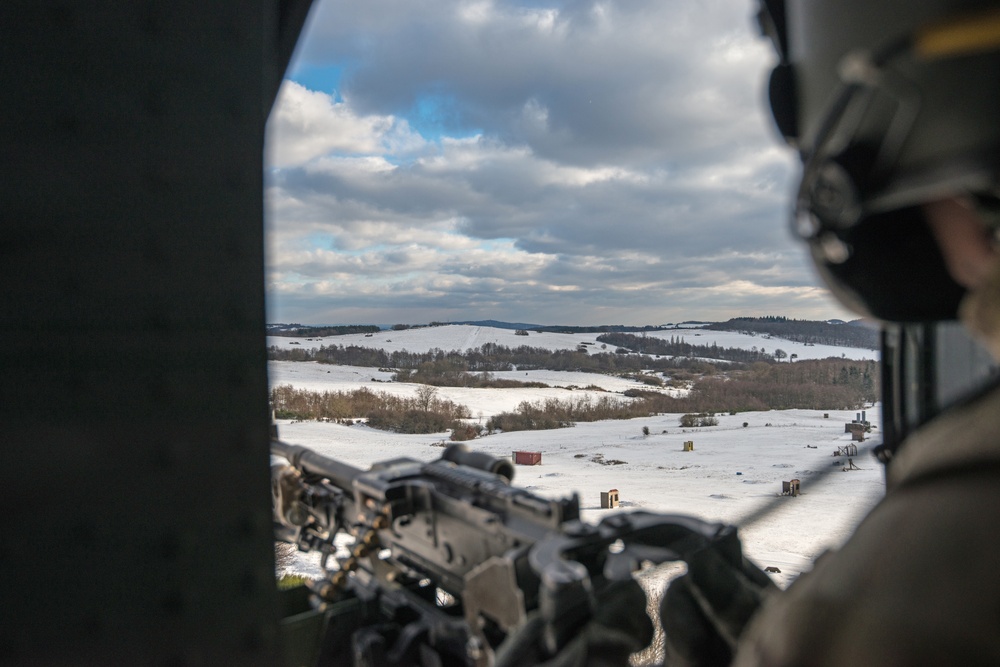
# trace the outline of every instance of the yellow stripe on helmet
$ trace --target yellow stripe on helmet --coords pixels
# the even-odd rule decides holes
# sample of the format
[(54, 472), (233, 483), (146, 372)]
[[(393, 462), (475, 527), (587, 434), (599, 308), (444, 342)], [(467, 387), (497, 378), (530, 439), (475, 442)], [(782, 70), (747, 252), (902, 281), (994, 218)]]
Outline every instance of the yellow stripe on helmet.
[(917, 31), (914, 40), (914, 49), (918, 56), (927, 59), (937, 59), (961, 56), (1000, 49), (1000, 8), (950, 19), (929, 25)]

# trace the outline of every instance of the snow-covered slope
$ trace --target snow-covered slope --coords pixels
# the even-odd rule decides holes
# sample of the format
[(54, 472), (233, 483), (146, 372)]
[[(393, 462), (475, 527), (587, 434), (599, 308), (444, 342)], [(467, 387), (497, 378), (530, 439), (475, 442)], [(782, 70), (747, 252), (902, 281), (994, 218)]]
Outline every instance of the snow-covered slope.
[[(682, 394), (684, 390), (668, 388), (654, 388), (639, 382), (618, 377), (592, 373), (535, 370), (491, 373), (494, 377), (511, 379), (526, 382), (534, 381), (548, 384), (551, 388), (527, 388), (487, 389), (456, 387), (439, 387), (437, 396), (469, 407), (472, 415), (490, 417), (501, 412), (514, 410), (523, 401), (533, 402), (554, 398), (560, 400), (579, 399), (583, 396), (595, 396), (613, 392), (620, 393), (630, 388), (655, 389), (674, 395)], [(268, 366), (271, 386), (288, 385), (311, 391), (350, 391), (363, 386), (373, 391), (406, 397), (414, 397), (418, 383), (391, 382), (392, 373), (373, 368), (322, 364), (310, 362), (272, 362)], [(601, 387), (605, 392), (580, 389), (589, 386)]]
[[(591, 344), (591, 352), (602, 350), (601, 345), (597, 340), (598, 333), (574, 334), (531, 332), (528, 336), (518, 335), (513, 330), (469, 325), (446, 325), (396, 331), (382, 331), (371, 334), (357, 334), (319, 338), (267, 337), (268, 345), (275, 345), (283, 349), (318, 348), (322, 345), (358, 346), (389, 351), (405, 350), (419, 352), (436, 348), (446, 351), (478, 348), (487, 343), (494, 343), (513, 348), (524, 345), (552, 350), (574, 349), (581, 343)], [(757, 348), (772, 353), (779, 348), (790, 355), (795, 354), (801, 359), (840, 357), (851, 359), (877, 359), (877, 351), (821, 345), (807, 345), (782, 339), (720, 331), (682, 329), (651, 332), (647, 335), (663, 338), (683, 337), (686, 342), (697, 345), (713, 345), (745, 349)]]

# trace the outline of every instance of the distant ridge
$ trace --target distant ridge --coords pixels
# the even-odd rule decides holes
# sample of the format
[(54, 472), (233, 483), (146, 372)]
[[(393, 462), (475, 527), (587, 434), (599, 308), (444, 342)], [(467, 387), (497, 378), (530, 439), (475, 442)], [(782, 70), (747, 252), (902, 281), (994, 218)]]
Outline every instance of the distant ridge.
[(537, 329), (543, 326), (538, 324), (519, 323), (515, 323), (492, 320), (481, 320), (479, 321), (461, 321), (442, 323), (443, 324), (465, 325), (489, 327), (504, 329)]
[(879, 331), (860, 320), (845, 323), (841, 320), (819, 321), (796, 320), (778, 316), (744, 317), (730, 319), (726, 322), (716, 323), (706, 327), (707, 329), (769, 335), (807, 344), (820, 344), (876, 350), (879, 346)]
[(297, 323), (286, 324), (282, 323), (266, 324), (266, 334), (273, 336), (298, 337), (315, 336), (319, 337), (362, 333), (367, 334), (381, 330), (377, 325), (334, 325), (320, 326), (304, 325)]
[(565, 333), (609, 333), (642, 332), (657, 331), (662, 329), (662, 327), (649, 325), (643, 326), (621, 325), (574, 326), (545, 326), (537, 327), (533, 330), (540, 332)]
[(822, 321), (797, 320), (780, 316), (738, 317), (724, 322), (712, 322), (688, 320), (675, 324), (638, 326), (632, 325), (592, 325), (586, 326), (548, 325), (520, 322), (508, 322), (490, 319), (484, 320), (449, 322), (433, 322), (421, 325), (394, 325), (390, 327), (371, 325), (328, 325), (318, 326), (295, 323), (267, 323), (267, 334), (273, 336), (298, 337), (320, 337), (361, 333), (369, 334), (386, 329), (411, 329), (449, 325), (460, 325), (509, 330), (574, 334), (598, 333), (603, 334), (653, 332), (651, 331), (706, 329), (768, 335), (810, 345), (820, 344), (876, 350), (879, 346), (879, 331), (877, 326), (864, 320), (845, 321), (837, 319)]
[(477, 321), (435, 322), (430, 326), (447, 325), (463, 325), (487, 327), (512, 330), (524, 330), (554, 333), (601, 333), (654, 331), (666, 328), (662, 326), (647, 325), (643, 326), (635, 325), (545, 325), (525, 323), (515, 323), (492, 320), (481, 320)]

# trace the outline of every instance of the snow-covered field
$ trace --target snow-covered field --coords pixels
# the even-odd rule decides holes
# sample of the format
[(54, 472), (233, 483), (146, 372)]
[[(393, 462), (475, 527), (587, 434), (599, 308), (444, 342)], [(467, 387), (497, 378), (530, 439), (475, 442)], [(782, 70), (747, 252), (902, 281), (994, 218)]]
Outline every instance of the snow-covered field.
[[(719, 426), (693, 429), (679, 428), (679, 415), (579, 424), (573, 428), (495, 434), (466, 443), (472, 448), (508, 458), (515, 449), (542, 452), (541, 466), (517, 466), (515, 484), (547, 497), (579, 492), (585, 520), (596, 521), (612, 511), (647, 510), (688, 514), (739, 525), (747, 554), (762, 566), (777, 566), (782, 572), (772, 576), (779, 585), (787, 585), (825, 549), (839, 545), (883, 492), (882, 467), (864, 453), (852, 461), (860, 470), (843, 471), (848, 457), (832, 455), (837, 448), (851, 443), (843, 425), (855, 418), (856, 412), (793, 410), (719, 415)], [(439, 457), (448, 434), (404, 435), (355, 426), (313, 422), (291, 423), (279, 422), (280, 437), (360, 467), (402, 455), (425, 461)], [(533, 334), (526, 338), (500, 329), (465, 326), (449, 326), (311, 341), (296, 339), (305, 345), (361, 343), (388, 349), (386, 337), (401, 349), (464, 349), (488, 342), (574, 348), (579, 342), (592, 341), (597, 335)], [(467, 405), (476, 419), (512, 409), (523, 400), (578, 397), (585, 392), (557, 387), (595, 385), (616, 393), (640, 383), (597, 374), (544, 371), (510, 372), (513, 379), (546, 381), (551, 389), (490, 389), (440, 388), (439, 396)], [(418, 385), (387, 382), (391, 374), (376, 369), (274, 361), (269, 366), (272, 385), (287, 384), (312, 390), (348, 390), (362, 386), (401, 395), (412, 395)], [(820, 357), (876, 358), (874, 351), (800, 346), (775, 339), (765, 341), (801, 358)], [(703, 332), (697, 341), (686, 331), (688, 341), (731, 347), (761, 347), (761, 338), (721, 332)], [(623, 506), (620, 510), (599, 510), (600, 492), (618, 488)], [(799, 497), (780, 497), (781, 482), (800, 478), (803, 492)], [(741, 520), (768, 503), (775, 511), (744, 527)], [(301, 557), (292, 569), (316, 574), (316, 561)], [(867, 410), (867, 419), (877, 426), (881, 416), (877, 407)], [(683, 442), (694, 441), (694, 451), (683, 452)], [(281, 343), (294, 339), (271, 338)]]
[[(782, 586), (790, 582), (824, 550), (843, 541), (860, 518), (882, 496), (882, 468), (868, 455), (853, 459), (860, 470), (843, 471), (848, 457), (832, 455), (837, 448), (851, 443), (843, 424), (856, 416), (854, 412), (824, 412), (795, 410), (721, 415), (719, 426), (681, 430), (677, 415), (579, 424), (572, 428), (499, 434), (467, 442), (473, 449), (508, 458), (514, 450), (540, 451), (543, 459), (539, 466), (516, 466), (515, 484), (549, 498), (578, 491), (585, 521), (597, 521), (612, 510), (600, 510), (600, 491), (619, 489), (623, 512), (635, 508), (672, 513), (682, 513), (736, 524), (763, 505), (773, 503), (776, 511), (740, 530), (747, 554), (762, 566), (776, 566), (782, 571), (773, 578)], [(403, 435), (357, 426), (312, 422), (279, 422), (280, 438), (363, 468), (381, 460), (405, 456), (426, 461), (439, 457), (448, 434)], [(799, 497), (780, 497), (781, 482), (800, 478), (803, 492)], [(295, 568), (314, 573), (316, 567), (305, 558)], [(867, 419), (878, 423), (878, 409), (869, 409)], [(694, 441), (694, 451), (683, 452), (683, 442)], [(817, 473), (829, 473), (815, 482), (810, 478)], [(643, 436), (643, 426), (649, 427), (650, 436)]]
[[(592, 353), (601, 350), (596, 333), (578, 334), (546, 333), (531, 332), (528, 336), (517, 336), (513, 330), (467, 325), (445, 325), (397, 331), (386, 330), (371, 334), (357, 334), (319, 338), (296, 338), (269, 336), (266, 344), (286, 349), (307, 348), (318, 348), (322, 345), (356, 346), (393, 351), (421, 352), (433, 349), (466, 351), (471, 348), (478, 348), (487, 343), (494, 343), (512, 348), (524, 345), (552, 350), (574, 349), (581, 343), (590, 344)], [(673, 336), (684, 339), (689, 344), (749, 349), (756, 347), (771, 353), (780, 348), (789, 355), (796, 354), (800, 360), (843, 356), (850, 359), (877, 359), (877, 351), (822, 345), (807, 345), (777, 338), (729, 332), (694, 329), (671, 329), (649, 332), (649, 336), (669, 339)]]
[[(490, 373), (497, 378), (506, 378), (525, 382), (534, 381), (548, 384), (551, 388), (527, 388), (487, 389), (456, 387), (439, 387), (437, 397), (468, 406), (474, 417), (490, 417), (501, 412), (514, 410), (523, 401), (534, 402), (552, 398), (560, 400), (579, 399), (584, 396), (598, 396), (613, 392), (620, 393), (629, 388), (655, 389), (676, 395), (685, 390), (651, 387), (634, 380), (593, 373), (534, 370)], [(373, 391), (408, 397), (413, 396), (420, 385), (413, 383), (391, 382), (392, 373), (381, 371), (375, 368), (321, 364), (313, 362), (272, 362), (268, 363), (271, 386), (288, 385), (312, 391), (349, 391), (363, 386)], [(605, 392), (577, 389), (591, 385), (603, 388)], [(622, 400), (630, 400), (620, 396), (615, 396)]]

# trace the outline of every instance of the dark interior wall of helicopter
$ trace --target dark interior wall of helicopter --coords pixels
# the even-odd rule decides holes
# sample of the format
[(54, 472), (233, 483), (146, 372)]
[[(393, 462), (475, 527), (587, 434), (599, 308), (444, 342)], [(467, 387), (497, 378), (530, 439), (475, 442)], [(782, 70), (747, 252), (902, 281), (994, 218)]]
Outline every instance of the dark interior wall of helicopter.
[(0, 155), (0, 443), (0, 492), (4, 507), (0, 553), (0, 664), (274, 664), (277, 654), (268, 469), (268, 424), (264, 326), (262, 151), (265, 119), (308, 11), (309, 0), (239, 0), (156, 2), (8, 0), (0, 4), (0, 119), (3, 128)]

